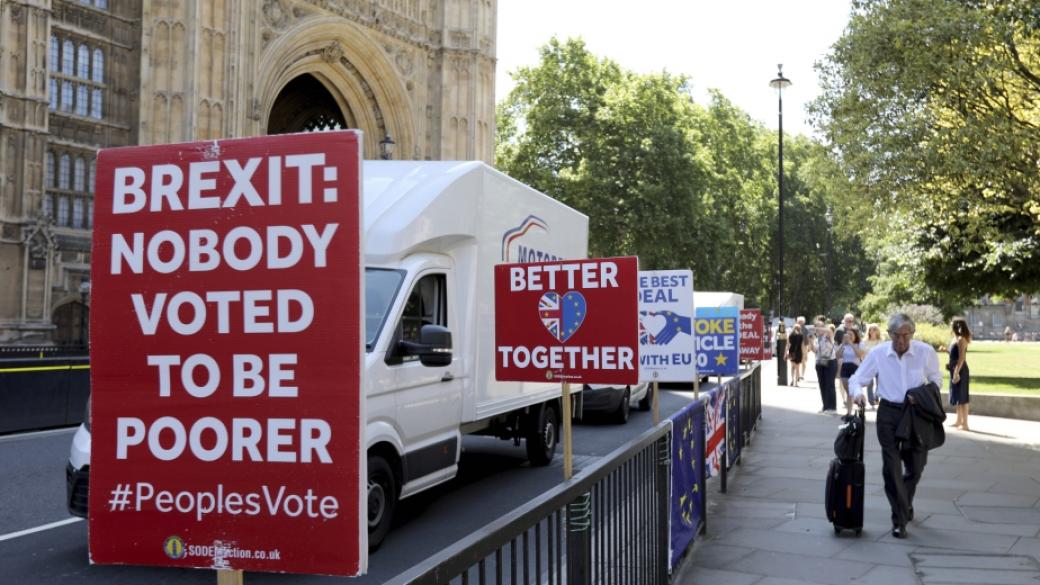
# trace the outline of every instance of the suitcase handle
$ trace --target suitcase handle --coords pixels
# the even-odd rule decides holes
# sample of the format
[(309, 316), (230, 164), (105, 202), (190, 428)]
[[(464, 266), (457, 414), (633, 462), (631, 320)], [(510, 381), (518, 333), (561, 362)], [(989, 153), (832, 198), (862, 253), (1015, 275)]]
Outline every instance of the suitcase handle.
[(861, 437), (859, 453), (859, 457), (860, 461), (864, 460), (865, 439), (866, 433), (866, 426), (865, 409), (862, 405), (858, 407), (861, 424), (861, 428), (864, 436)]

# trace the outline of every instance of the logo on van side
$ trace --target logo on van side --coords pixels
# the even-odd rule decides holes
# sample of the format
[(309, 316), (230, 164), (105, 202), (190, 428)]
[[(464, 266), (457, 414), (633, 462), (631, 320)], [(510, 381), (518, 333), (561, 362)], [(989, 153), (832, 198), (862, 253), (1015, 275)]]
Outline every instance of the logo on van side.
[(549, 233), (548, 223), (534, 215), (529, 215), (519, 225), (504, 232), (501, 247), (501, 261), (506, 262), (533, 262), (554, 261), (562, 259), (553, 254), (519, 243), (520, 239), (533, 229)]

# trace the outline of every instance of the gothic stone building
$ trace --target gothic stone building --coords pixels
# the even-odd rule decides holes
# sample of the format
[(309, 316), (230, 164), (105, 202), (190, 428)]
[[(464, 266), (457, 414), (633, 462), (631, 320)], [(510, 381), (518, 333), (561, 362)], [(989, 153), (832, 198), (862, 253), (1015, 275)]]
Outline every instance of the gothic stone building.
[(496, 0), (0, 0), (0, 344), (79, 344), (85, 337), (84, 325), (89, 301), (90, 236), (93, 219), (94, 158), (99, 148), (258, 135), (344, 127), (363, 129), (366, 158), (376, 158), (385, 136), (395, 142), (394, 158), (439, 160), (476, 159), (491, 162), (493, 154)]

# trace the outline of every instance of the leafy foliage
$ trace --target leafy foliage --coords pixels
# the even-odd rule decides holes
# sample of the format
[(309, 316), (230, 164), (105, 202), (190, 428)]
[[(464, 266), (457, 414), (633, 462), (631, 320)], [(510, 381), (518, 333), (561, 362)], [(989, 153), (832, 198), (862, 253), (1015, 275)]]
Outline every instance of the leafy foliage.
[[(698, 290), (730, 290), (744, 294), (746, 306), (776, 307), (777, 138), (716, 91), (705, 108), (693, 102), (686, 78), (668, 74), (638, 75), (589, 53), (581, 40), (552, 40), (542, 48), (539, 65), (515, 72), (516, 87), (498, 107), (497, 165), (507, 173), (590, 215), (590, 255), (599, 256), (638, 254), (643, 269), (693, 268)], [(865, 257), (858, 235), (850, 231), (832, 233), (826, 215), (848, 183), (819, 144), (801, 137), (788, 141), (785, 150), (785, 314), (814, 314), (834, 306), (847, 307), (866, 292), (866, 278), (873, 266)]]
[(888, 220), (886, 228), (900, 234), (875, 248), (881, 264), (867, 306), (893, 302), (940, 300), (945, 311), (985, 293), (1013, 293), (1040, 290), (1040, 111), (1040, 4), (1029, 0), (856, 0), (847, 30), (827, 60), (819, 65), (825, 91), (812, 108), (816, 125), (823, 130), (860, 201), (862, 214), (875, 213)]

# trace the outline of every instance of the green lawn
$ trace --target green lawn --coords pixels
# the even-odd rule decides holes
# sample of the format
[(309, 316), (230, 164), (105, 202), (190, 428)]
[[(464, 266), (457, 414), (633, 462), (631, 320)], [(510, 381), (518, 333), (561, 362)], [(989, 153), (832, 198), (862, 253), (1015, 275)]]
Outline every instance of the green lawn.
[[(967, 360), (970, 370), (970, 393), (1025, 395), (1040, 396), (1040, 342), (1022, 342), (1012, 343), (989, 341), (975, 341), (968, 346)], [(944, 372), (944, 381), (943, 394), (947, 393), (949, 386), (949, 373), (945, 369), (949, 355), (939, 354), (940, 364)]]

